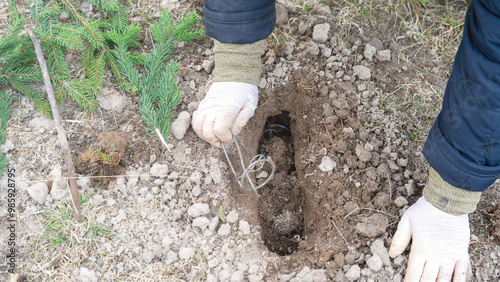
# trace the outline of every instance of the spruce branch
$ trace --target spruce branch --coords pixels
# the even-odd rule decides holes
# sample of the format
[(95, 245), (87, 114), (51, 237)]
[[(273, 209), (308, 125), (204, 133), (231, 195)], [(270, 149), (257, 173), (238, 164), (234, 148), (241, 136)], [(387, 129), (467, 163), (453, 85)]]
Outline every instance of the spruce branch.
[[(5, 142), (5, 135), (7, 127), (7, 123), (12, 113), (10, 106), (12, 102), (12, 96), (9, 92), (5, 91), (0, 91), (0, 148)], [(0, 176), (7, 167), (7, 160), (6, 156), (4, 152), (0, 151)]]
[[(203, 31), (195, 29), (200, 18), (195, 12), (187, 15), (175, 23), (169, 11), (162, 10), (158, 21), (151, 26), (154, 44), (150, 54), (139, 58), (136, 53), (129, 51), (130, 43), (136, 36), (135, 30), (123, 23), (121, 33), (115, 30), (108, 34), (108, 39), (118, 45), (112, 53), (120, 66), (115, 69), (121, 69), (128, 82), (121, 84), (126, 91), (139, 94), (141, 101), (139, 109), (147, 129), (151, 132), (151, 136), (158, 136), (159, 140), (168, 139), (174, 114), (174, 109), (181, 101), (180, 86), (177, 82), (178, 74), (180, 67), (176, 61), (171, 61), (175, 43), (182, 40), (189, 41), (203, 36)], [(144, 64), (144, 72), (141, 77), (135, 65)], [(125, 34), (132, 34), (132, 36), (122, 36)]]
[[(149, 55), (141, 54), (131, 49), (139, 47), (142, 30), (140, 25), (130, 22), (128, 11), (116, 1), (108, 0), (87, 0), (110, 18), (101, 20), (91, 20), (76, 10), (71, 0), (53, 0), (49, 1), (35, 0), (31, 10), (31, 18), (37, 28), (33, 31), (40, 40), (41, 47), (46, 58), (56, 100), (61, 103), (67, 95), (83, 107), (92, 110), (97, 106), (96, 95), (104, 83), (104, 71), (109, 67), (120, 86), (128, 92), (139, 95), (141, 100), (140, 111), (147, 127), (152, 132), (158, 131), (164, 136), (168, 138), (175, 107), (181, 102), (180, 86), (177, 81), (179, 67), (175, 61), (171, 61), (176, 42), (193, 40), (203, 35), (203, 31), (195, 28), (200, 18), (196, 13), (190, 13), (175, 21), (169, 11), (161, 11), (159, 20), (150, 27), (153, 37), (153, 49)], [(37, 69), (31, 68), (35, 63), (35, 49), (27, 35), (18, 35), (25, 22), (17, 13), (14, 0), (10, 0), (9, 29), (6, 35), (0, 37), (0, 84), (10, 86), (31, 99), (43, 113), (51, 115), (50, 103), (38, 89), (33, 84), (43, 80), (43, 74)], [(71, 78), (69, 65), (66, 61), (65, 55), (68, 50), (78, 51), (85, 76), (82, 80)], [(63, 23), (59, 21), (59, 15), (62, 10), (67, 11), (75, 23)]]
[(103, 43), (103, 38), (97, 27), (95, 22), (93, 23), (89, 23), (82, 15), (78, 13), (69, 0), (60, 0), (65, 7), (70, 13), (70, 15), (78, 21), (85, 29), (85, 35), (90, 43), (94, 46), (97, 47), (101, 47), (102, 49)]
[(29, 98), (34, 102), (37, 107), (39, 111), (48, 116), (52, 116), (52, 111), (50, 105), (39, 90), (32, 86), (23, 83), (16, 78), (12, 78), (6, 77), (6, 79), (11, 86), (12, 87)]
[(75, 175), (75, 168), (71, 157), (71, 153), (62, 121), (57, 105), (51, 81), (46, 62), (44, 58), (40, 44), (40, 41), (31, 30), (27, 29), (27, 31), (35, 47), (35, 51), (41, 68), (49, 100), (51, 105), (61, 147), (63, 153), (65, 157), (72, 201), (73, 216), (79, 223), (82, 219), (80, 208), (78, 190), (78, 186)]
[(16, 5), (15, 4), (15, 0), (10, 0), (9, 3), (8, 7), (9, 11), (9, 22), (11, 22), (11, 23), (19, 21), (19, 17)]

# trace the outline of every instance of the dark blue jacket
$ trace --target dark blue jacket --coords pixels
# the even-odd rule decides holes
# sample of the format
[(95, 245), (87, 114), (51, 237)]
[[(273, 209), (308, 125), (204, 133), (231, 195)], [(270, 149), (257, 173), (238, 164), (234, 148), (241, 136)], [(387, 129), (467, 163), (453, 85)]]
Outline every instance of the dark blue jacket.
[(473, 0), (467, 12), (463, 38), (455, 59), (453, 70), (447, 85), (443, 101), (442, 110), (430, 132), (424, 148), (423, 152), (429, 163), (441, 176), (444, 180), (453, 185), (471, 191), (482, 191), (489, 187), (500, 175), (500, 0)]
[[(426, 141), (423, 152), (428, 161), (444, 180), (453, 185), (471, 191), (483, 191), (493, 183), (500, 175), (500, 0), (473, 0), (467, 13), (462, 42), (456, 55), (453, 71), (446, 88), (442, 109)], [(206, 34), (224, 43), (233, 43), (237, 44), (250, 43), (266, 38), (275, 27), (275, 1), (265, 0), (240, 0), (236, 1), (226, 0), (204, 0), (204, 15)]]
[(203, 9), (204, 15), (205, 31), (207, 35), (212, 37), (223, 43), (243, 44), (252, 43), (266, 38), (274, 29), (276, 20), (275, 5), (275, 0), (205, 0)]

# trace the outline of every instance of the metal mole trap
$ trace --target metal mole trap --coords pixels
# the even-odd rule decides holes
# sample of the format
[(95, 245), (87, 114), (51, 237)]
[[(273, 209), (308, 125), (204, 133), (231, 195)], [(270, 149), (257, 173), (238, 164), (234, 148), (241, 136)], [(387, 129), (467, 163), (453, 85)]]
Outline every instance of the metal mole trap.
[[(257, 193), (257, 189), (261, 188), (266, 184), (273, 178), (275, 170), (275, 164), (271, 157), (267, 157), (263, 154), (259, 154), (253, 157), (248, 165), (249, 166), (245, 165), (239, 144), (234, 134), (233, 137), (239, 156), (243, 172), (238, 176), (230, 159), (225, 146), (222, 142), (221, 144), (227, 160), (232, 171), (237, 180), (240, 187), (244, 188), (245, 177), (253, 188), (247, 189), (248, 191), (252, 190)], [(272, 170), (268, 177), (264, 182), (257, 186), (257, 185), (252, 179), (249, 173), (254, 173), (256, 174), (261, 171), (266, 163), (267, 163), (271, 166)]]

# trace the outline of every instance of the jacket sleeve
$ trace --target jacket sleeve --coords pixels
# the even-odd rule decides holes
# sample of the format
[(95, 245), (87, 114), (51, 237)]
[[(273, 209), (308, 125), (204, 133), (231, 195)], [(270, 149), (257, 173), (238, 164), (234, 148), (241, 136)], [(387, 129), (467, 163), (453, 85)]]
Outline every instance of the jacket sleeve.
[(499, 0), (473, 0), (467, 12), (463, 38), (456, 56), (451, 76), (446, 86), (442, 109), (428, 136), (423, 152), (432, 168), (450, 185), (472, 192), (486, 190), (500, 175), (500, 4)]
[(204, 13), (205, 33), (222, 43), (241, 44), (253, 43), (266, 38), (274, 29), (276, 20), (275, 5), (275, 0), (205, 0), (203, 8)]

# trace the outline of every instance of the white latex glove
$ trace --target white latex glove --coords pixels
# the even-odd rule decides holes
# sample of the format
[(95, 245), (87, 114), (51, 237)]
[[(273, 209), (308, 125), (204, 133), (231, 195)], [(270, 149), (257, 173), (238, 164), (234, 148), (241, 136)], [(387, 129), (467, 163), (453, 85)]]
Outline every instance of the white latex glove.
[(233, 140), (233, 134), (237, 135), (253, 115), (258, 103), (258, 87), (252, 84), (237, 82), (214, 82), (211, 86), (205, 97), (200, 103), (199, 107), (193, 114), (192, 125), (194, 130), (198, 136), (212, 145), (217, 147), (221, 147), (221, 142), (228, 143)]
[(398, 228), (393, 238), (389, 253), (393, 258), (401, 254), (412, 239), (412, 245), (405, 277), (404, 281), (451, 281), (452, 277), (454, 282), (462, 281), (466, 281), (466, 277), (469, 261), (468, 249), (470, 237), (469, 222), (468, 215), (452, 215), (442, 211), (431, 204), (422, 196), (416, 203), (409, 207), (399, 222)]

